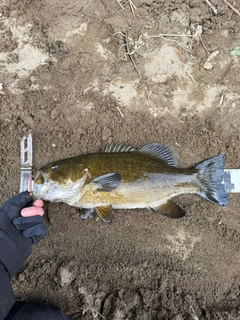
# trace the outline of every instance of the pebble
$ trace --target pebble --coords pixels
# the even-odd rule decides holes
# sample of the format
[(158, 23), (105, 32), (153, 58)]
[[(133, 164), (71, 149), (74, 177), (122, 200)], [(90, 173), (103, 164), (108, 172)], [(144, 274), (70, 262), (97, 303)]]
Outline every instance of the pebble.
[(73, 273), (71, 272), (66, 268), (60, 268), (60, 273), (61, 285), (62, 287), (66, 285), (68, 285), (72, 282), (74, 277), (73, 278)]
[(110, 129), (109, 129), (105, 127), (104, 128), (102, 134), (102, 140), (105, 141), (111, 136), (111, 132)]

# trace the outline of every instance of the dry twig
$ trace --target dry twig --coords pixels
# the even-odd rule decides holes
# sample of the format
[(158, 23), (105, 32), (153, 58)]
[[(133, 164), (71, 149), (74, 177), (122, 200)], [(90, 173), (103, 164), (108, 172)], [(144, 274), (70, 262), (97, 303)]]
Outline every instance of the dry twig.
[[(183, 37), (188, 35), (168, 35), (162, 34), (164, 35), (158, 34), (160, 35), (155, 35), (151, 36), (147, 35), (147, 38), (160, 38), (170, 42), (174, 42), (178, 44), (182, 49), (190, 53), (192, 52), (188, 49), (183, 47), (177, 40), (171, 39), (166, 38), (166, 36), (174, 37), (176, 36)], [(192, 37), (190, 34), (189, 37)]]
[(144, 35), (146, 39), (151, 38), (160, 38), (165, 40), (171, 42), (177, 43), (181, 48), (190, 53), (191, 53), (192, 42), (191, 40), (190, 49), (187, 48), (182, 46), (177, 40), (173, 39), (169, 39), (169, 38), (176, 37), (183, 37), (192, 38), (192, 40), (201, 41), (202, 28), (199, 24), (195, 29), (195, 26), (193, 24), (191, 25), (193, 32), (194, 30), (194, 34), (161, 34), (149, 36), (148, 34), (144, 34)]
[(117, 105), (116, 107), (121, 116), (124, 118), (124, 116), (119, 107)]
[(240, 12), (230, 4), (227, 0), (223, 0), (232, 10), (240, 16)]
[[(127, 56), (128, 56), (133, 65), (135, 70), (140, 78), (140, 75), (136, 64), (133, 58), (133, 55), (136, 51), (136, 53), (140, 54), (138, 50), (139, 50), (140, 47), (144, 45), (144, 42), (140, 39), (142, 39), (142, 37), (141, 35), (137, 41), (136, 39), (136, 41), (128, 37), (127, 30), (125, 33), (119, 32), (114, 33), (112, 36), (116, 36), (114, 35), (119, 34), (124, 37), (124, 44), (120, 46), (119, 51), (124, 46), (126, 51), (124, 55), (124, 60), (122, 57), (122, 60), (127, 61)], [(129, 45), (129, 44), (133, 46), (134, 50), (130, 52)]]
[(3, 85), (4, 84), (0, 83), (0, 95), (4, 95), (5, 94), (3, 90)]
[[(136, 10), (137, 9), (132, 0), (128, 0), (129, 5), (134, 18), (135, 18), (135, 15), (134, 10)], [(122, 4), (121, 5), (121, 0), (116, 0), (120, 6), (123, 11), (124, 9), (124, 8)]]
[[(209, 53), (205, 47), (202, 42), (201, 36), (202, 32), (202, 28), (199, 24), (196, 28), (193, 24), (192, 27), (193, 34), (168, 34), (148, 35), (147, 33), (140, 35), (139, 39), (138, 40), (134, 40), (129, 37), (128, 36), (127, 32), (123, 33), (121, 32), (117, 32), (112, 35), (113, 36), (119, 34), (124, 37), (124, 44), (120, 46), (119, 50), (123, 47), (125, 47), (126, 52), (125, 52), (123, 60), (127, 61), (127, 56), (128, 56), (132, 63), (136, 72), (140, 78), (140, 75), (136, 64), (133, 58), (133, 55), (135, 52), (140, 55), (139, 49), (146, 44), (147, 40), (151, 38), (160, 38), (166, 40), (164, 41), (168, 41), (176, 43), (183, 49), (188, 52), (191, 53), (192, 43), (194, 40), (198, 42), (199, 41), (201, 42), (205, 50)], [(178, 42), (178, 41), (174, 39), (170, 39), (173, 37), (187, 37), (192, 39), (190, 42), (190, 48), (185, 47)], [(133, 51), (130, 51), (129, 46), (130, 45), (133, 47)]]
[(92, 317), (96, 319), (96, 318), (100, 317), (105, 320), (106, 320), (106, 318), (93, 308), (88, 307), (90, 306), (84, 306), (86, 307), (81, 307), (80, 309), (72, 311), (72, 312), (66, 314), (70, 316), (70, 315), (74, 317), (75, 319), (75, 314), (78, 318), (79, 316), (79, 314), (84, 315), (87, 313), (89, 313), (93, 316)]
[(135, 19), (134, 9), (135, 11), (137, 9), (133, 2), (131, 1), (133, 0), (128, 0), (132, 13)]
[(211, 4), (209, 0), (204, 0), (208, 5), (214, 13), (215, 14), (219, 13), (217, 11), (217, 10), (214, 5)]
[[(144, 34), (144, 36), (146, 39), (151, 38), (159, 38), (163, 39), (167, 41), (173, 42), (178, 44), (181, 48), (190, 53), (192, 53), (192, 44), (193, 40), (201, 42), (202, 45), (206, 52), (207, 52), (209, 56), (210, 54), (207, 49), (204, 45), (202, 41), (201, 34), (202, 36), (202, 26), (198, 24), (196, 28), (194, 24), (191, 24), (191, 27), (193, 34), (161, 34), (150, 36), (148, 34)], [(172, 37), (184, 37), (191, 38), (190, 44), (189, 47), (191, 48), (183, 47), (177, 40), (173, 39), (168, 39)]]
[(117, 1), (120, 6), (123, 11), (124, 9), (124, 8), (120, 2), (122, 0), (117, 0)]
[(129, 49), (128, 34), (126, 30), (125, 34), (125, 38), (124, 36), (126, 48), (126, 53), (129, 57), (129, 58), (133, 65), (135, 70), (137, 73), (140, 79), (140, 75), (137, 67), (132, 55), (133, 53), (130, 52)]
[[(139, 51), (140, 47), (144, 45), (144, 42), (142, 40), (142, 36), (141, 34), (138, 40), (134, 40), (129, 37), (128, 38), (128, 44), (132, 45), (134, 48), (134, 50), (133, 51), (128, 53), (129, 55), (133, 55), (135, 52), (139, 54), (140, 54)], [(125, 38), (126, 35), (124, 33), (120, 32), (117, 32), (112, 35), (113, 36), (114, 36), (118, 34), (119, 34)], [(119, 49), (119, 51), (122, 47), (126, 47), (126, 41), (125, 44), (121, 45)], [(125, 53), (124, 58), (125, 61), (127, 61), (127, 53)]]

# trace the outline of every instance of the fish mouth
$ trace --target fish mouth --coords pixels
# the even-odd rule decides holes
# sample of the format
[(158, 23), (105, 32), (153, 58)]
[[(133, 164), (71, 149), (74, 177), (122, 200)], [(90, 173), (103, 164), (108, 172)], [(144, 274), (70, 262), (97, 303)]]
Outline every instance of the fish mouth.
[(53, 202), (58, 202), (63, 200), (65, 196), (65, 193), (72, 189), (74, 185), (70, 179), (69, 178), (65, 185), (60, 185), (58, 181), (55, 181), (48, 178), (48, 174), (44, 173), (40, 170), (35, 170), (33, 175), (34, 179), (33, 194), (34, 198), (40, 198), (43, 200)]
[[(45, 181), (42, 174), (40, 170), (33, 170), (33, 177), (32, 175), (33, 183), (33, 193), (34, 197), (39, 198), (37, 197), (41, 198), (39, 196), (39, 192), (41, 189)], [(42, 180), (43, 178), (43, 181), (40, 180)], [(38, 183), (41, 182), (43, 183)]]
[(55, 202), (64, 202), (70, 205), (74, 205), (78, 201), (81, 196), (83, 186), (87, 177), (88, 173), (86, 170), (85, 174), (77, 181), (72, 181), (70, 177), (66, 180), (64, 184), (62, 184), (57, 181), (51, 180), (48, 175), (40, 170), (35, 170), (33, 174), (34, 180), (33, 194), (35, 199), (39, 198), (46, 201)]
[(33, 189), (33, 194), (35, 198), (40, 198), (45, 199), (47, 194), (49, 193), (49, 183), (47, 179), (47, 175), (45, 174), (40, 170), (34, 170), (33, 175), (33, 182), (34, 180)]

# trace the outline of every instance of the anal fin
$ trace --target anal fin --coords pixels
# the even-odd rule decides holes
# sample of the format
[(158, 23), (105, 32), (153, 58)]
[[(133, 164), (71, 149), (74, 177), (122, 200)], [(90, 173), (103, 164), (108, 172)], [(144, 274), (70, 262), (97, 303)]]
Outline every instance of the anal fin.
[(98, 215), (105, 223), (110, 224), (113, 218), (113, 213), (112, 206), (110, 205), (108, 206), (103, 206), (95, 207), (95, 210)]
[(161, 205), (157, 207), (151, 209), (155, 210), (154, 211), (166, 216), (170, 218), (176, 218), (174, 219), (181, 218), (186, 214), (184, 210), (176, 204), (170, 200), (168, 200), (168, 201)]

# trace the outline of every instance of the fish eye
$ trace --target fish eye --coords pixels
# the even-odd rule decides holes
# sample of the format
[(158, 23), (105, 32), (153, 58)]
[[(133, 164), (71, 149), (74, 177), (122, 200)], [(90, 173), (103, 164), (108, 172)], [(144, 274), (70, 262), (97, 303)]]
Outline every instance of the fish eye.
[(54, 171), (58, 169), (58, 166), (56, 165), (52, 165), (51, 167), (51, 171), (52, 170)]

